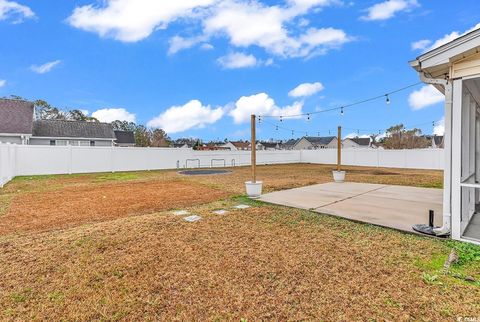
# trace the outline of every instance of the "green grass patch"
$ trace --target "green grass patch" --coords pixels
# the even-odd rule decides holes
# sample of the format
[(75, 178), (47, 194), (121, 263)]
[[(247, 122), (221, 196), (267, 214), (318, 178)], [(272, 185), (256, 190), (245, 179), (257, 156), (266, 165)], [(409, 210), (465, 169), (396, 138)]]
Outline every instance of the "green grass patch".
[(95, 177), (95, 182), (120, 181), (124, 181), (135, 180), (140, 178), (140, 176), (138, 173), (128, 172), (117, 172), (113, 173), (103, 174)]

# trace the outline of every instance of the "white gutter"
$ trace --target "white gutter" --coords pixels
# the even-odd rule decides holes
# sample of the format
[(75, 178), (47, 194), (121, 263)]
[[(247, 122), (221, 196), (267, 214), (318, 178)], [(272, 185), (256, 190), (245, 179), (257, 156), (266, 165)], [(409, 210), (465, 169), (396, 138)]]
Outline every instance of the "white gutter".
[(452, 119), (453, 97), (453, 83), (447, 79), (434, 78), (430, 78), (424, 73), (420, 71), (419, 74), (420, 78), (424, 83), (443, 86), (445, 95), (445, 123), (444, 146), (445, 155), (444, 174), (443, 212), (443, 226), (433, 230), (438, 235), (448, 235), (451, 231), (451, 200), (452, 192), (451, 188), (452, 176), (451, 166), (452, 160)]

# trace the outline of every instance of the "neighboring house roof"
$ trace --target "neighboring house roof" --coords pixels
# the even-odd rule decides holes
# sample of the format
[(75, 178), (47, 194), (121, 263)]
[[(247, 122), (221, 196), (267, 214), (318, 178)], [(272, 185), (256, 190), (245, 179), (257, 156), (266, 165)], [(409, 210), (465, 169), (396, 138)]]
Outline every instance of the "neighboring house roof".
[(229, 142), (231, 143), (238, 149), (248, 149), (250, 145), (250, 143), (249, 142), (237, 141), (233, 141)]
[(283, 143), (282, 144), (283, 147), (290, 147), (294, 146), (297, 142), (299, 140), (295, 139), (291, 139)]
[(443, 143), (444, 136), (440, 136), (434, 135), (433, 138), (434, 142), (436, 146), (441, 146)]
[(352, 141), (361, 146), (370, 146), (371, 139), (369, 138), (360, 138), (356, 137), (358, 138), (348, 138)]
[(32, 134), (32, 129), (34, 110), (34, 104), (30, 102), (21, 100), (5, 99), (0, 99), (0, 133), (23, 134)]
[(337, 137), (331, 136), (328, 137), (303, 137), (308, 141), (313, 145), (316, 146), (323, 146), (327, 145)]
[(114, 132), (116, 139), (117, 140), (115, 140), (117, 144), (135, 144), (135, 140), (134, 133), (133, 131), (127, 131), (115, 130)]
[(190, 147), (194, 146), (188, 143), (173, 143), (173, 147), (175, 148)]
[(276, 148), (278, 147), (278, 143), (274, 142), (258, 142), (261, 144), (266, 148)]
[(33, 136), (41, 137), (80, 138), (112, 139), (115, 139), (115, 134), (111, 125), (106, 123), (93, 122), (77, 121), (55, 120), (39, 120), (33, 122)]

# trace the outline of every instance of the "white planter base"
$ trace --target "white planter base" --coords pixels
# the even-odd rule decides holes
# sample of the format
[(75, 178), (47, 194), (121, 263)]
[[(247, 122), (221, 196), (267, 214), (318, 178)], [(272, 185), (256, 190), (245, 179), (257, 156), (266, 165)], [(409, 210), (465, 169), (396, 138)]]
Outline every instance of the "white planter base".
[(262, 181), (257, 181), (254, 183), (250, 182), (252, 181), (249, 181), (245, 182), (247, 196), (254, 199), (260, 197), (262, 193)]
[(345, 177), (346, 173), (345, 171), (332, 171), (334, 181), (338, 183), (341, 183), (345, 181)]

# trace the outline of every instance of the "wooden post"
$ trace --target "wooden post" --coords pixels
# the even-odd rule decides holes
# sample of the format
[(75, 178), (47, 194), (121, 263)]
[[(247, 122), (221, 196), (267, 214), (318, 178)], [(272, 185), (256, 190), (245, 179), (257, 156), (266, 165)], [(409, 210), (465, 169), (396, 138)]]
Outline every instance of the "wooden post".
[(252, 183), (256, 183), (256, 117), (253, 113), (251, 116), (251, 157), (252, 177)]
[(341, 171), (341, 154), (342, 144), (341, 135), (342, 129), (341, 131), (341, 126), (338, 126), (337, 146), (337, 171)]

